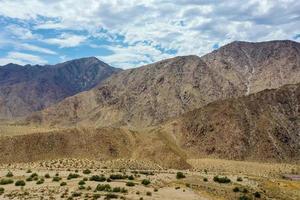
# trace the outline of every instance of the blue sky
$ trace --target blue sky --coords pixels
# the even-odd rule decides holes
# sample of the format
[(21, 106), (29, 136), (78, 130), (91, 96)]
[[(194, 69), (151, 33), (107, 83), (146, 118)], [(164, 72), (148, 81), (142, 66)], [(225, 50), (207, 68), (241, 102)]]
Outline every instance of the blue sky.
[(233, 0), (229, 1), (205, 0), (75, 0), (0, 0), (0, 66), (8, 63), (29, 64), (53, 64), (80, 57), (95, 56), (113, 66), (124, 68), (132, 68), (174, 56), (195, 54), (200, 56), (234, 40), (252, 41), (280, 40), (287, 39), (300, 41), (300, 0), (257, 0), (241, 1)]

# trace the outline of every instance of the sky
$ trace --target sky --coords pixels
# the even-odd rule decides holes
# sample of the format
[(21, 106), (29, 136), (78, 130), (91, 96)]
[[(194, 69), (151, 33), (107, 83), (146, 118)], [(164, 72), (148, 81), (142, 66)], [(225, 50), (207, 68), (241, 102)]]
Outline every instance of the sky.
[(119, 67), (124, 69), (136, 67), (172, 57), (184, 55), (203, 55), (223, 45), (237, 40), (255, 42), (273, 40), (292, 40), (300, 42), (300, 0), (226, 0), (222, 1), (214, 0), (0, 0), (0, 66), (8, 63), (27, 64), (54, 64), (77, 58), (95, 56), (101, 60), (115, 67)]

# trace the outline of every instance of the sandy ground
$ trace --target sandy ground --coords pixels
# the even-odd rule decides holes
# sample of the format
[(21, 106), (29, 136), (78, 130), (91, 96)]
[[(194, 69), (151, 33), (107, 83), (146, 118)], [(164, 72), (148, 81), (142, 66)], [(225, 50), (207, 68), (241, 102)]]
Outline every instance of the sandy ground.
[[(170, 169), (163, 169), (156, 165), (132, 160), (97, 161), (74, 159), (62, 159), (58, 160), (44, 161), (32, 163), (20, 163), (0, 166), (0, 181), (4, 179), (12, 179), (14, 183), (6, 185), (0, 185), (0, 188), (4, 188), (4, 193), (0, 195), (0, 199), (107, 199), (111, 199), (114, 193), (118, 199), (130, 199), (134, 200), (147, 199), (185, 200), (186, 199), (196, 200), (223, 199), (239, 199), (242, 197), (250, 199), (270, 199), (300, 200), (300, 181), (293, 181), (282, 178), (282, 173), (297, 173), (297, 165), (276, 164), (276, 165), (210, 159), (192, 160), (188, 161), (193, 165), (193, 169), (182, 171), (186, 177), (181, 179), (175, 178), (178, 170)], [(85, 178), (89, 179), (93, 175), (104, 175), (107, 179), (111, 174), (132, 175), (134, 180), (123, 179), (107, 182), (85, 181), (84, 188), (79, 188), (79, 181)], [(126, 189), (126, 193), (95, 191), (98, 184), (109, 184), (111, 188), (120, 187)], [(226, 176), (231, 180), (230, 183), (218, 183), (213, 180), (216, 175), (222, 177)], [(25, 181), (33, 173), (38, 173), (38, 181), (42, 178), (45, 180), (43, 184), (37, 184), (37, 180)], [(70, 173), (75, 173), (81, 176), (70, 180), (66, 179)], [(24, 180), (26, 185), (22, 187), (14, 185), (17, 180)], [(146, 186), (141, 183), (143, 179), (147, 179), (152, 182)], [(61, 178), (57, 183), (52, 180), (57, 175)], [(83, 174), (84, 169), (92, 170), (90, 174)], [(126, 182), (134, 182), (135, 186), (126, 186)], [(13, 177), (6, 177), (8, 172), (13, 172)], [(132, 168), (136, 167), (136, 170), (126, 168), (126, 163)], [(260, 194), (260, 198), (254, 196), (255, 191)], [(67, 182), (67, 186), (59, 186), (63, 182)], [(45, 178), (45, 174), (49, 174), (51, 178)], [(234, 188), (238, 188), (238, 192), (233, 191)], [(237, 181), (239, 177), (242, 181)], [(150, 168), (146, 171), (147, 166)], [(31, 172), (27, 172), (30, 168)]]

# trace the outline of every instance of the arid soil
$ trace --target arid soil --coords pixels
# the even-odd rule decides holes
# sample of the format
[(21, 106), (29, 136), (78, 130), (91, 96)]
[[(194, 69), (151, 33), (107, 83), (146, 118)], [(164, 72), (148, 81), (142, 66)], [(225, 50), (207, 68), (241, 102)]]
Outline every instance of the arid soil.
[[(273, 165), (250, 162), (242, 162), (212, 159), (206, 159), (188, 160), (193, 168), (185, 170), (164, 169), (158, 165), (137, 161), (139, 160), (125, 160), (97, 161), (85, 159), (58, 159), (31, 163), (24, 163), (6, 164), (0, 166), (0, 182), (4, 180), (10, 179), (14, 182), (6, 185), (0, 185), (4, 190), (0, 197), (0, 199), (111, 199), (115, 198), (124, 199), (170, 199), (183, 200), (188, 199), (197, 200), (220, 199), (270, 199), (297, 200), (300, 196), (300, 181), (287, 180), (282, 178), (283, 174), (299, 173), (299, 166), (294, 165), (280, 164)], [(221, 177), (226, 177), (231, 181), (227, 183), (219, 183), (214, 180), (216, 176)], [(95, 174), (106, 179), (96, 181), (90, 179)], [(111, 187), (105, 191), (101, 191), (101, 186), (107, 184)], [(25, 186), (16, 186), (17, 181), (22, 180), (25, 182)], [(182, 172), (185, 177), (177, 178), (177, 172)], [(144, 179), (151, 181), (147, 186), (142, 183)], [(77, 174), (80, 176), (70, 179), (71, 174)], [(113, 175), (122, 175), (115, 179)], [(11, 172), (11, 177), (6, 176)], [(134, 183), (131, 186), (127, 182)]]

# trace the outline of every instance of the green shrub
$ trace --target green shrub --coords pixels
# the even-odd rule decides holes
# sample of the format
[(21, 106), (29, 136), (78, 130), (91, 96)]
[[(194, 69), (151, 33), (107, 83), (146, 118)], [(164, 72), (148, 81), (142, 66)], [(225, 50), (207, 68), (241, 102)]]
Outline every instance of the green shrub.
[(150, 180), (146, 179), (143, 179), (141, 183), (146, 186), (150, 184), (151, 183)]
[(147, 197), (148, 196), (152, 196), (152, 193), (148, 191), (149, 192), (146, 192)]
[(233, 190), (233, 192), (239, 192), (240, 191), (238, 187), (234, 187)]
[(101, 195), (99, 194), (93, 194), (93, 199), (97, 199), (101, 198)]
[(31, 182), (33, 179), (30, 177), (26, 178), (27, 183), (28, 182)]
[(83, 194), (80, 192), (73, 192), (72, 195), (74, 197), (79, 197)]
[(111, 190), (111, 186), (108, 184), (98, 184), (96, 188), (97, 191), (105, 191), (110, 192)]
[(131, 174), (128, 178), (128, 180), (134, 180), (134, 176), (132, 175)]
[(119, 179), (126, 179), (128, 176), (120, 174), (112, 174), (111, 176), (110, 174), (110, 179), (114, 180)]
[(240, 200), (251, 200), (251, 198), (247, 196), (243, 195), (244, 196), (240, 196), (239, 199)]
[(206, 182), (209, 180), (205, 177), (204, 179), (203, 177), (203, 181)]
[(21, 180), (19, 180), (15, 182), (15, 186), (25, 186), (26, 185), (25, 181)]
[(0, 181), (0, 185), (5, 185), (14, 183), (15, 182), (11, 179), (1, 179)]
[(85, 185), (86, 184), (84, 180), (80, 180), (78, 183), (78, 185)]
[(62, 182), (61, 181), (60, 186), (66, 186), (68, 184), (66, 182)]
[(79, 185), (78, 189), (80, 190), (84, 190), (85, 188), (85, 186), (81, 185)]
[(79, 178), (80, 176), (81, 175), (77, 174), (70, 173), (67, 178), (69, 180)]
[(154, 188), (154, 192), (157, 192), (159, 190), (156, 188)]
[(232, 181), (228, 178), (226, 177), (222, 177), (216, 176), (212, 179), (216, 182), (221, 183), (229, 183)]
[(248, 191), (245, 187), (242, 192), (244, 193), (248, 193)]
[(91, 181), (102, 182), (106, 181), (106, 179), (102, 174), (101, 176), (97, 175), (94, 175), (90, 177), (89, 180)]
[(256, 192), (253, 194), (255, 198), (261, 198), (261, 194), (258, 192)]
[(110, 182), (111, 182), (111, 179), (109, 178), (105, 181)]
[(42, 184), (44, 183), (44, 179), (41, 178), (41, 179), (36, 182), (36, 184), (39, 184), (37, 185)]
[(237, 181), (240, 182), (244, 180), (240, 177), (237, 177)]
[(27, 173), (31, 173), (33, 172), (29, 169), (25, 172)]
[(88, 169), (84, 169), (86, 170), (83, 170), (83, 174), (90, 174), (92, 172)]
[(188, 183), (184, 184), (186, 185), (186, 187), (190, 188), (192, 186)]
[(109, 193), (104, 196), (106, 196), (105, 199), (117, 199), (118, 197), (118, 195), (110, 193)]
[(56, 176), (54, 177), (53, 177), (52, 181), (54, 182), (58, 182), (62, 179), (60, 177)]
[(0, 194), (1, 196), (4, 192), (6, 190), (2, 187), (0, 187)]
[(135, 183), (131, 182), (127, 182), (126, 185), (127, 186), (131, 187), (135, 186)]
[(30, 176), (31, 178), (38, 177), (38, 174), (36, 173), (32, 173)]
[(176, 177), (177, 179), (181, 179), (187, 177), (181, 172), (177, 172)]
[(117, 192), (115, 193), (121, 192), (121, 188), (119, 187), (114, 187), (112, 190), (112, 192)]
[(14, 176), (12, 172), (9, 171), (6, 175), (6, 177), (13, 177)]
[(44, 177), (48, 179), (49, 178), (51, 178), (49, 174), (47, 172), (47, 175), (46, 173)]

